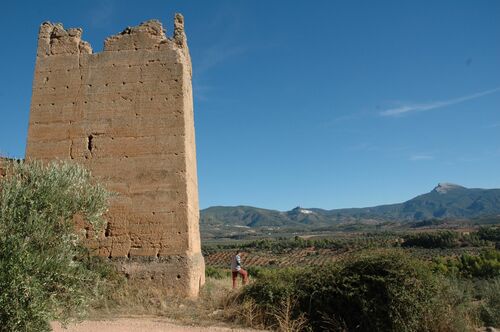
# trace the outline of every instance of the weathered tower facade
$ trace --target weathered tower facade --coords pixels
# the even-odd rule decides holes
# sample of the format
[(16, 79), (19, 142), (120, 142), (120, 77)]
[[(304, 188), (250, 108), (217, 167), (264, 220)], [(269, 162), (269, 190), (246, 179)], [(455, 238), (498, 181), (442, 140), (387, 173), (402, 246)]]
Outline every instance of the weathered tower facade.
[(55, 159), (72, 160), (85, 166), (116, 195), (112, 198), (105, 232), (96, 240), (88, 233), (87, 243), (98, 255), (108, 257), (115, 262), (131, 281), (151, 282), (173, 294), (195, 297), (204, 281), (204, 263), (200, 246), (198, 192), (190, 58), (185, 35), (183, 17), (176, 14), (173, 38), (167, 38), (160, 22), (152, 20), (126, 29), (121, 33), (106, 39), (103, 52), (93, 53), (90, 45), (81, 39), (82, 29), (64, 29), (61, 24), (44, 23), (40, 26), (31, 108), (26, 158), (46, 161)]

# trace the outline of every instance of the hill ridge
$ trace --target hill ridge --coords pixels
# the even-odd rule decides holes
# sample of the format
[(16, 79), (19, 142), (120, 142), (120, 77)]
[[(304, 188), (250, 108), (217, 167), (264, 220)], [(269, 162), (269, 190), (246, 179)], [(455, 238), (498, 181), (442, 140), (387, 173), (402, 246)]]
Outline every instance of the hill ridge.
[(230, 206), (215, 206), (207, 208), (201, 211), (200, 222), (202, 226), (217, 225), (226, 225), (256, 227), (272, 227), (309, 225), (320, 226), (325, 226), (348, 222), (365, 221), (383, 222), (388, 221), (410, 222), (428, 219), (444, 219), (448, 218), (463, 219), (470, 219), (485, 216), (500, 216), (500, 189), (467, 188), (457, 184), (442, 182), (429, 192), (415, 197), (405, 202), (358, 208), (345, 208), (328, 210), (319, 208), (306, 208), (298, 206), (288, 211), (283, 211), (254, 207), (246, 205)]

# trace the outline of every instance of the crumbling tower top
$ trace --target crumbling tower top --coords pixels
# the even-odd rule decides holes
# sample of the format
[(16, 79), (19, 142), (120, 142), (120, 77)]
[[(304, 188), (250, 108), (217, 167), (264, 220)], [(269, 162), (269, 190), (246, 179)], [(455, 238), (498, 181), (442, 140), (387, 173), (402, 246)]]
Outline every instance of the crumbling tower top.
[[(176, 13), (174, 23), (174, 32), (172, 38), (167, 38), (165, 30), (159, 20), (148, 20), (135, 27), (127, 27), (121, 33), (108, 37), (104, 42), (103, 52), (148, 49), (158, 49), (161, 44), (174, 44), (181, 48), (187, 48), (187, 40), (184, 28), (184, 20), (183, 15)], [(83, 30), (80, 28), (73, 28), (65, 29), (61, 23), (52, 23), (47, 21), (41, 24), (39, 32), (37, 55), (39, 57), (61, 54), (93, 54), (91, 44), (81, 39)]]

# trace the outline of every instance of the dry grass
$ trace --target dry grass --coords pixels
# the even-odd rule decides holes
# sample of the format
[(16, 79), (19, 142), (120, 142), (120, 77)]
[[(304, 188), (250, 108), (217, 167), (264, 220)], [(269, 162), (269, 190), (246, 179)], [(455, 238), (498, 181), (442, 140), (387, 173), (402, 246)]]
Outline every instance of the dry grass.
[(233, 293), (228, 297), (223, 305), (222, 313), (225, 321), (229, 321), (244, 326), (259, 329), (265, 329), (265, 319), (264, 315), (253, 300), (248, 300), (241, 302), (238, 293)]
[(302, 316), (294, 320), (292, 311), (294, 304), (293, 299), (288, 299), (271, 312), (265, 312), (252, 300), (241, 300), (241, 288), (232, 291), (232, 282), (230, 278), (217, 279), (208, 277), (198, 299), (185, 299), (168, 296), (159, 290), (152, 287), (136, 287), (126, 284), (121, 289), (99, 303), (91, 314), (91, 319), (97, 320), (121, 317), (154, 316), (164, 317), (186, 325), (207, 326), (247, 327), (255, 329), (265, 329), (270, 327), (274, 330), (285, 332), (303, 331), (306, 326), (306, 319)]
[(250, 326), (256, 326), (257, 318), (252, 318), (252, 306), (248, 304), (238, 304), (239, 290), (232, 291), (232, 282), (230, 278), (217, 279), (208, 278), (197, 299), (190, 299), (170, 297), (159, 290), (152, 287), (135, 287), (127, 284), (122, 287), (120, 291), (114, 293), (99, 303), (91, 314), (91, 319), (100, 319), (112, 317), (126, 317), (142, 315), (165, 317), (187, 325), (207, 326), (214, 325), (225, 325), (233, 327)]
[(293, 318), (293, 309), (296, 304), (296, 300), (288, 297), (281, 303), (281, 305), (274, 310), (273, 315), (277, 323), (276, 326), (277, 330), (281, 332), (297, 332), (302, 331), (306, 328), (307, 324), (307, 320), (304, 313), (300, 314), (298, 318)]

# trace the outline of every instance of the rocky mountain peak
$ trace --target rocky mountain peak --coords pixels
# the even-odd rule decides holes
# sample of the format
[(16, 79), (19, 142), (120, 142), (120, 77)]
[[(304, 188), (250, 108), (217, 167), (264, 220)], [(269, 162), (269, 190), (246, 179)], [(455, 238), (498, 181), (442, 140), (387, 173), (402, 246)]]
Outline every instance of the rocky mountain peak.
[(460, 189), (467, 189), (464, 187), (456, 184), (450, 183), (449, 183), (443, 182), (445, 183), (440, 183), (432, 190), (441, 194), (449, 193), (448, 192), (450, 191)]

